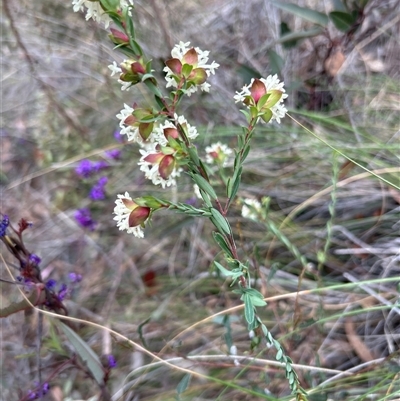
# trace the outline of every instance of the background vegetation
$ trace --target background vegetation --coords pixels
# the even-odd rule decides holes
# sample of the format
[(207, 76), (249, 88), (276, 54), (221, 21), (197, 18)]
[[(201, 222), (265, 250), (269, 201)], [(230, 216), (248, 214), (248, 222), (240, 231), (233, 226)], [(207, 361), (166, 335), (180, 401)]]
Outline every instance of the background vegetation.
[[(323, 140), (369, 170), (399, 186), (399, 8), (398, 1), (370, 0), (355, 32), (341, 30), (331, 21), (321, 32), (308, 33), (319, 25), (279, 8), (269, 1), (135, 1), (135, 19), (140, 42), (159, 68), (179, 39), (211, 51), (210, 58), (221, 65), (212, 81), (212, 93), (193, 95), (180, 111), (201, 131), (200, 145), (222, 141), (233, 147), (242, 117), (232, 97), (255, 73), (264, 76), (277, 72), (286, 84), (289, 113), (305, 127), (287, 117), (280, 125), (260, 126), (254, 138), (254, 146), (246, 163), (239, 196), (249, 198), (271, 197), (269, 222), (253, 222), (242, 217), (239, 203), (230, 219), (244, 257), (251, 259), (257, 278), (256, 286), (270, 300), (260, 315), (276, 338), (280, 340), (295, 363), (304, 388), (310, 390), (310, 400), (395, 400), (400, 398), (399, 360), (400, 312), (398, 301), (400, 192), (333, 151)], [(141, 85), (126, 94), (109, 74), (108, 65), (124, 58), (112, 50), (105, 29), (73, 12), (69, 2), (30, 2), (9, 0), (1, 15), (2, 45), (1, 212), (8, 214), (14, 225), (22, 216), (35, 224), (26, 237), (27, 247), (42, 258), (43, 277), (66, 282), (71, 271), (83, 275), (66, 303), (70, 315), (112, 328), (171, 363), (197, 372), (186, 389), (183, 373), (153, 360), (105, 331), (81, 324), (75, 330), (98, 355), (113, 354), (118, 362), (108, 381), (113, 400), (224, 400), (291, 399), (283, 370), (274, 361), (274, 353), (262, 344), (251, 344), (237, 299), (212, 264), (218, 253), (208, 222), (167, 213), (156, 214), (142, 241), (117, 230), (111, 218), (116, 194), (128, 191), (134, 197), (149, 193), (181, 201), (194, 197), (191, 182), (183, 177), (177, 188), (161, 190), (146, 182), (136, 165), (139, 154), (135, 146), (115, 141), (113, 134), (119, 128), (115, 116), (125, 103), (153, 101)], [(37, 316), (20, 313), (1, 320), (2, 348), (2, 400), (20, 400), (33, 386), (37, 376)], [(40, 354), (44, 378), (51, 378), (48, 400), (88, 400), (99, 392), (97, 385), (78, 369), (64, 370), (53, 378), (50, 373), (67, 357), (55, 347), (59, 345), (71, 356), (73, 348), (45, 317)], [(121, 159), (109, 162), (105, 201), (92, 201), (87, 197), (92, 181), (79, 178), (74, 171), (81, 159), (106, 160), (105, 149), (122, 149)], [(73, 216), (77, 209), (88, 206), (98, 224), (93, 232), (80, 226)], [(2, 282), (1, 304), (8, 304), (21, 296), (15, 286)], [(296, 3), (327, 13), (338, 3), (309, 1)], [(290, 250), (296, 246), (309, 262), (305, 270)], [(4, 260), (12, 267), (13, 260), (3, 249), (2, 277), (8, 278)], [(237, 359), (229, 354), (232, 344), (237, 347)], [(283, 32), (294, 36), (281, 39)]]

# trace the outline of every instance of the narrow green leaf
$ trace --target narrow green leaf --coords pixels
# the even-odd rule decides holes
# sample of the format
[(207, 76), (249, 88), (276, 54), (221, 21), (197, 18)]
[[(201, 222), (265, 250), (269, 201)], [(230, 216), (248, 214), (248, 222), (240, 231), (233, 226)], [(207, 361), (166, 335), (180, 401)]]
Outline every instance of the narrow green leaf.
[(233, 256), (229, 247), (223, 235), (217, 232), (213, 232), (213, 235), (214, 239), (220, 247), (228, 256), (233, 258)]
[(205, 192), (213, 199), (217, 199), (217, 196), (214, 190), (208, 181), (200, 175), (198, 174), (192, 174), (192, 177), (195, 182), (199, 187), (201, 189)]
[(88, 368), (97, 382), (101, 385), (105, 384), (104, 383), (104, 376), (105, 372), (98, 357), (94, 352), (79, 335), (66, 325), (59, 321), (55, 321), (57, 326), (62, 330), (68, 339), (75, 349), (80, 358), (86, 363)]
[(182, 394), (188, 387), (190, 382), (191, 376), (191, 374), (187, 373), (189, 374), (185, 374), (179, 383), (176, 389), (178, 395)]
[(245, 307), (244, 311), (246, 320), (248, 324), (252, 324), (254, 320), (255, 316), (254, 308), (249, 295), (245, 294), (244, 295), (244, 301)]
[(289, 33), (281, 36), (278, 42), (283, 44), (307, 38), (316, 36), (322, 33), (323, 29), (319, 27), (315, 27), (308, 30), (296, 32)]
[(272, 4), (281, 9), (287, 11), (304, 19), (314, 23), (326, 27), (329, 21), (329, 20), (326, 14), (308, 8), (297, 6), (296, 4), (277, 2), (279, 1), (272, 1)]
[(223, 266), (219, 263), (215, 261), (214, 262), (215, 266), (219, 269), (222, 274), (227, 277), (233, 276), (234, 273), (231, 271), (230, 271)]
[(277, 353), (276, 356), (276, 360), (280, 361), (281, 357), (282, 359), (283, 352), (282, 348), (280, 348)]
[(267, 53), (270, 64), (271, 73), (274, 74), (279, 74), (282, 70), (284, 66), (284, 61), (282, 57), (273, 50), (269, 49)]
[[(282, 37), (286, 35), (291, 34), (292, 32), (286, 22), (282, 21), (280, 25), (280, 36)], [(295, 39), (291, 41), (287, 41), (283, 43), (283, 47), (287, 49), (295, 47), (297, 44), (297, 40)]]
[(337, 29), (343, 32), (347, 32), (353, 25), (355, 21), (353, 15), (345, 12), (338, 11), (334, 11), (330, 13), (329, 12), (329, 17), (332, 21)]
[(216, 209), (215, 208), (211, 208), (210, 211), (218, 229), (221, 231), (222, 231), (229, 235), (231, 232), (230, 227), (225, 217), (223, 217), (221, 213)]

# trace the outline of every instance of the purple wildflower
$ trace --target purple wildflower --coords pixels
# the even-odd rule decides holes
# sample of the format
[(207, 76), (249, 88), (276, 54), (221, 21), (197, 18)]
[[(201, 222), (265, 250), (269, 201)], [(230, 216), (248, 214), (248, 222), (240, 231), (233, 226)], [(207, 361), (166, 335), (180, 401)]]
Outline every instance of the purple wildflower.
[(117, 363), (113, 355), (111, 354), (109, 355), (108, 356), (108, 364), (110, 369), (115, 368), (117, 365)]
[(75, 170), (76, 174), (82, 177), (86, 178), (90, 176), (92, 174), (93, 170), (93, 165), (91, 161), (87, 159), (83, 159), (76, 168)]
[(120, 158), (121, 154), (121, 150), (119, 149), (110, 149), (112, 150), (105, 151), (105, 156), (111, 159), (118, 160)]
[(41, 261), (41, 258), (35, 254), (34, 255), (33, 253), (29, 255), (29, 261), (34, 264), (37, 265), (39, 265)]
[(89, 197), (94, 200), (101, 200), (105, 199), (105, 197), (104, 188), (108, 181), (108, 177), (102, 176), (98, 181), (92, 188), (90, 192)]
[(106, 161), (102, 160), (94, 162), (93, 163), (93, 171), (98, 172), (103, 169), (109, 167), (108, 163)]
[(7, 215), (4, 215), (2, 220), (0, 224), (0, 237), (3, 237), (5, 235), (7, 227), (8, 227), (9, 223), (9, 219)]
[(195, 197), (190, 197), (192, 198), (188, 198), (185, 202), (187, 204), (193, 206), (195, 206), (197, 202), (197, 198)]
[(69, 280), (73, 283), (79, 283), (82, 279), (82, 275), (78, 274), (74, 272), (72, 272), (68, 274), (69, 278)]
[(50, 290), (51, 290), (55, 287), (57, 283), (56, 280), (52, 279), (49, 279), (46, 284), (46, 288)]
[(57, 296), (58, 296), (59, 301), (63, 301), (66, 296), (67, 296), (68, 292), (68, 288), (66, 284), (62, 284), (59, 291), (58, 292)]
[(82, 226), (88, 228), (92, 231), (93, 231), (97, 223), (92, 219), (91, 213), (89, 209), (87, 208), (81, 208), (83, 209), (79, 209), (75, 212), (74, 216), (77, 222)]
[(124, 142), (123, 135), (120, 134), (120, 131), (116, 130), (113, 135), (116, 140), (121, 143)]
[(29, 390), (28, 395), (28, 400), (34, 400), (38, 398), (38, 394), (35, 392), (31, 390)]
[(50, 387), (49, 383), (45, 382), (44, 384), (43, 382), (42, 389), (42, 394), (44, 395), (49, 391)]

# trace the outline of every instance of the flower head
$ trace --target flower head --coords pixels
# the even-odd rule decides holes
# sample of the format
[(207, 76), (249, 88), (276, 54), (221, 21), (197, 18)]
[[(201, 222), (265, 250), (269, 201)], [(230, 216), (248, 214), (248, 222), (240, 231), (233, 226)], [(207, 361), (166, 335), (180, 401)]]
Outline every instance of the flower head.
[(162, 188), (168, 187), (176, 184), (175, 178), (180, 175), (180, 170), (176, 168), (176, 164), (175, 150), (169, 147), (162, 147), (156, 143), (144, 150), (140, 150), (142, 156), (138, 164), (140, 166), (140, 170), (144, 172), (146, 178), (151, 180), (154, 185), (161, 184)]
[(248, 218), (253, 220), (257, 220), (262, 207), (260, 202), (258, 200), (254, 199), (244, 199), (244, 203), (242, 207), (242, 215), (244, 218)]
[(80, 274), (74, 273), (76, 272), (72, 272), (68, 274), (69, 280), (73, 283), (80, 283), (78, 282), (82, 281), (82, 275)]
[(107, 162), (102, 160), (94, 162), (88, 159), (83, 159), (85, 160), (81, 160), (81, 161), (75, 169), (76, 174), (82, 178), (86, 178), (90, 177), (93, 173), (98, 172), (103, 169), (109, 167)]
[(110, 369), (115, 368), (117, 365), (117, 363), (114, 356), (110, 354), (109, 356), (108, 354), (108, 365)]
[(0, 223), (0, 237), (3, 237), (6, 233), (7, 228), (9, 225), (9, 219), (8, 215), (3, 215), (3, 218), (1, 222)]
[(129, 141), (135, 141), (140, 145), (144, 146), (149, 139), (152, 133), (154, 125), (154, 122), (143, 122), (142, 119), (146, 117), (151, 117), (152, 115), (151, 111), (143, 109), (135, 109), (131, 107), (124, 103), (124, 108), (116, 116), (120, 121), (119, 125), (121, 129), (120, 134), (123, 135), (127, 135)]
[(178, 123), (182, 127), (188, 139), (194, 140), (199, 135), (197, 131), (196, 127), (190, 125), (187, 121), (184, 116), (178, 116), (175, 112), (174, 118), (175, 122), (167, 120), (162, 124), (154, 128), (154, 130), (150, 139), (154, 142), (162, 146), (167, 146), (169, 137), (176, 139), (180, 137), (180, 134), (177, 127)]
[(86, 228), (88, 228), (92, 231), (93, 231), (97, 223), (92, 219), (91, 213), (89, 209), (87, 208), (81, 208), (83, 209), (79, 209), (75, 212), (74, 217), (78, 223), (82, 226)]
[(107, 151), (105, 151), (105, 156), (111, 159), (118, 160), (121, 156), (121, 150), (119, 149), (111, 149)]
[(227, 165), (229, 160), (229, 156), (233, 153), (231, 149), (226, 145), (221, 143), (222, 142), (219, 142), (215, 143), (210, 146), (206, 147), (205, 152), (206, 150), (206, 162), (209, 164), (217, 164), (223, 167)]
[[(99, 23), (103, 23), (106, 29), (112, 21), (112, 20), (102, 7), (99, 1), (93, 0), (72, 0), (73, 12), (84, 11), (86, 7), (86, 14), (85, 19), (87, 20), (92, 19)], [(116, 7), (111, 11), (117, 12), (126, 7), (133, 4), (133, 0), (120, 0)]]
[(151, 211), (150, 207), (143, 206), (139, 206), (136, 202), (133, 201), (128, 192), (123, 195), (119, 194), (117, 200), (115, 201), (116, 205), (114, 209), (114, 214), (116, 215), (113, 219), (117, 221), (117, 227), (121, 230), (125, 230), (130, 233), (139, 238), (143, 238), (144, 236), (142, 228), (145, 224), (150, 215)]
[(89, 197), (93, 200), (101, 200), (105, 199), (105, 186), (108, 182), (108, 178), (104, 176), (98, 180), (98, 181), (92, 188), (90, 191)]
[(190, 42), (185, 43), (181, 41), (172, 49), (171, 53), (172, 59), (167, 60), (165, 69), (166, 75), (167, 87), (182, 88), (182, 84), (186, 84), (183, 88), (188, 96), (197, 91), (198, 86), (203, 91), (209, 92), (210, 84), (206, 82), (207, 78), (212, 74), (215, 74), (215, 70), (220, 66), (214, 60), (211, 64), (207, 64), (208, 60), (209, 51), (203, 51), (199, 48), (189, 48)]
[(283, 104), (283, 100), (287, 98), (287, 93), (285, 95), (284, 82), (280, 82), (276, 74), (273, 76), (268, 76), (265, 80), (264, 78), (251, 80), (250, 84), (243, 87), (241, 92), (236, 92), (236, 95), (234, 96), (235, 102), (241, 102), (247, 106), (251, 111), (256, 113), (257, 116), (262, 118), (265, 122), (269, 122), (275, 120), (280, 124), (280, 119), (284, 117), (287, 111)]

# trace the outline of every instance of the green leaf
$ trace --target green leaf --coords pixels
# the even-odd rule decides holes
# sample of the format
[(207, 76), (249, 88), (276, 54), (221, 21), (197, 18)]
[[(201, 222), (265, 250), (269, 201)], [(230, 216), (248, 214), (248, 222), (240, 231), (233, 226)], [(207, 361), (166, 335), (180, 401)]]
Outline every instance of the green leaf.
[(292, 42), (295, 40), (299, 40), (307, 38), (316, 36), (322, 33), (323, 29), (319, 27), (315, 27), (308, 30), (296, 32), (289, 33), (281, 36), (281, 37), (278, 41), (279, 43), (283, 43), (283, 44)]
[(276, 356), (276, 360), (278, 360), (278, 361), (282, 358), (283, 354), (283, 352), (282, 348), (280, 348), (277, 353)]
[(273, 115), (272, 111), (270, 109), (266, 109), (268, 110), (265, 110), (261, 116), (261, 118), (262, 118), (264, 122), (268, 123), (271, 119)]
[(94, 352), (79, 335), (66, 325), (59, 321), (55, 321), (56, 325), (62, 330), (68, 339), (75, 349), (80, 358), (86, 363), (88, 368), (97, 382), (101, 385), (104, 385), (104, 377), (105, 373), (101, 363), (98, 357)]
[(217, 232), (213, 232), (213, 235), (214, 239), (223, 251), (229, 256), (233, 258), (232, 252), (231, 251), (223, 235)]
[(216, 226), (219, 230), (224, 232), (229, 235), (231, 234), (230, 226), (229, 225), (225, 217), (223, 217), (221, 213), (216, 209), (214, 208), (210, 208), (210, 211), (212, 215), (213, 221)]
[(239, 188), (242, 172), (243, 168), (239, 167), (234, 173), (233, 177), (229, 180), (227, 191), (227, 195), (229, 199), (230, 203), (236, 195)]
[(270, 63), (271, 74), (277, 74), (281, 72), (284, 66), (284, 59), (273, 50), (271, 48), (267, 53)]
[(196, 166), (199, 166), (199, 159), (196, 147), (194, 145), (190, 145), (187, 149), (188, 152), (191, 159)]
[(191, 374), (187, 373), (189, 374), (185, 374), (179, 383), (176, 389), (178, 395), (182, 394), (188, 387), (190, 382), (191, 376)]
[[(288, 34), (291, 34), (292, 32), (286, 22), (282, 21), (280, 25), (280, 36), (282, 37)], [(283, 43), (283, 47), (287, 49), (294, 47), (297, 45), (297, 40), (295, 39), (291, 41), (285, 41), (287, 42)]]
[(206, 193), (213, 199), (217, 199), (217, 196), (214, 190), (210, 184), (205, 178), (198, 174), (192, 174), (192, 177), (195, 182), (199, 187), (201, 189)]
[(355, 21), (355, 20), (352, 14), (347, 13), (339, 11), (334, 11), (330, 13), (329, 12), (329, 17), (332, 21), (337, 29), (343, 32), (347, 32), (353, 25)]
[(234, 274), (233, 272), (227, 269), (219, 263), (215, 261), (214, 262), (215, 266), (219, 269), (222, 274), (227, 277), (233, 276)]
[(255, 316), (254, 307), (251, 301), (251, 297), (248, 294), (244, 294), (243, 297), (245, 307), (244, 311), (246, 320), (248, 324), (252, 324), (254, 320)]
[(274, 1), (272, 1), (272, 4), (281, 9), (289, 12), (302, 18), (306, 20), (325, 27), (328, 24), (329, 20), (326, 14), (307, 8), (298, 6), (294, 4), (289, 3), (285, 3)]

